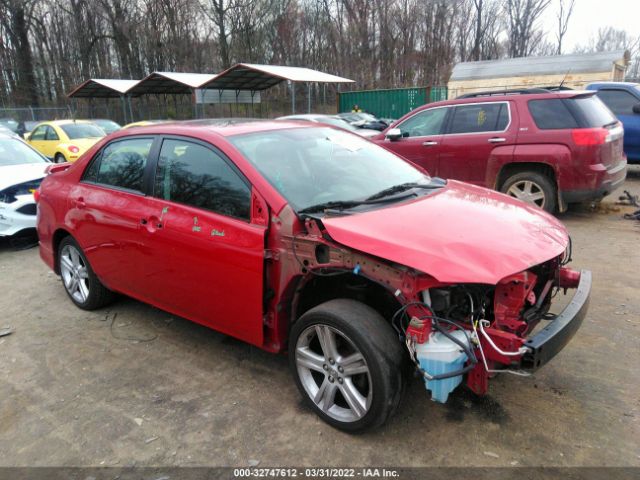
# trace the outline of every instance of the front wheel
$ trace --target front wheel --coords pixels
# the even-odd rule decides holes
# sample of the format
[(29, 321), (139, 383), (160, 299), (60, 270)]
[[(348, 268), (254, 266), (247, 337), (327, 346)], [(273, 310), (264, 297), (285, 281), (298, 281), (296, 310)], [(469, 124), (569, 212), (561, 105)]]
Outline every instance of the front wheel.
[(508, 195), (523, 201), (537, 206), (551, 213), (555, 212), (557, 203), (556, 198), (556, 189), (552, 181), (545, 175), (541, 173), (529, 171), (515, 174), (506, 179), (501, 188), (500, 191)]
[(401, 345), (391, 327), (375, 310), (357, 301), (346, 299), (335, 299), (322, 304), (308, 311), (293, 325), (289, 342), (289, 360), (294, 379), (307, 404), (325, 421), (335, 427), (350, 432), (359, 432), (380, 426), (389, 418), (399, 404), (403, 384), (402, 369), (404, 356)]
[(57, 164), (66, 162), (66, 159), (63, 154), (57, 153), (54, 158), (54, 163), (58, 163)]

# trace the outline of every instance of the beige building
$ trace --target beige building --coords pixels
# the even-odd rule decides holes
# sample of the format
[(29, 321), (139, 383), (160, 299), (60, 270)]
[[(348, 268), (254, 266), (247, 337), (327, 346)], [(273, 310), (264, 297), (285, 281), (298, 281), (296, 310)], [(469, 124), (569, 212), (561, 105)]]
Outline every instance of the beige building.
[(535, 57), (529, 57), (472, 62), (464, 62), (456, 64), (448, 84), (448, 99), (454, 98), (460, 95), (484, 91), (531, 88), (546, 88), (561, 85), (576, 89), (584, 88), (587, 84), (597, 81), (623, 81), (629, 54), (623, 50), (619, 51)]

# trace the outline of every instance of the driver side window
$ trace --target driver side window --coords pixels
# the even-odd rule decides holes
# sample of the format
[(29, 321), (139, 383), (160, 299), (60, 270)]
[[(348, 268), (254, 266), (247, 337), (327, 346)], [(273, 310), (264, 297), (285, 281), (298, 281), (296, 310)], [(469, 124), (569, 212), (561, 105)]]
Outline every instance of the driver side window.
[(435, 108), (422, 111), (411, 117), (398, 126), (402, 133), (402, 137), (421, 137), (425, 136), (438, 135), (442, 133), (444, 122), (448, 109), (449, 108)]
[(44, 125), (36, 128), (32, 133), (30, 137), (30, 140), (45, 140), (46, 128), (48, 128)]

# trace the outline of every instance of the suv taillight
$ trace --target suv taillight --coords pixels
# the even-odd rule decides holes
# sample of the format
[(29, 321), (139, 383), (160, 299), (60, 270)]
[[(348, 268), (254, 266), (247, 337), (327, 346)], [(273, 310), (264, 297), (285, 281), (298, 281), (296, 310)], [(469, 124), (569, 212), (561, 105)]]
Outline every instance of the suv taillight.
[(572, 129), (572, 137), (575, 144), (579, 146), (592, 146), (605, 144), (608, 140), (609, 131), (605, 128), (584, 128), (580, 129)]

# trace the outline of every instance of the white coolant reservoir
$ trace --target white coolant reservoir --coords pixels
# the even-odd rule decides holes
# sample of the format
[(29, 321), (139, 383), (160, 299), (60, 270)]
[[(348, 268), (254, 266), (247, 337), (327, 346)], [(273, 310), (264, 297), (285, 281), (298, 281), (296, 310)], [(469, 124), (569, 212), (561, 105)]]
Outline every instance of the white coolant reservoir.
[[(433, 332), (426, 343), (415, 345), (416, 357), (422, 369), (430, 375), (438, 375), (453, 372), (462, 369), (467, 360), (467, 356), (460, 346), (439, 332)], [(425, 378), (426, 388), (431, 391), (432, 400), (445, 403), (449, 395), (462, 381), (462, 374), (454, 377), (438, 380), (429, 380)], [(469, 348), (469, 341), (464, 331), (457, 330), (449, 333), (464, 345)]]

